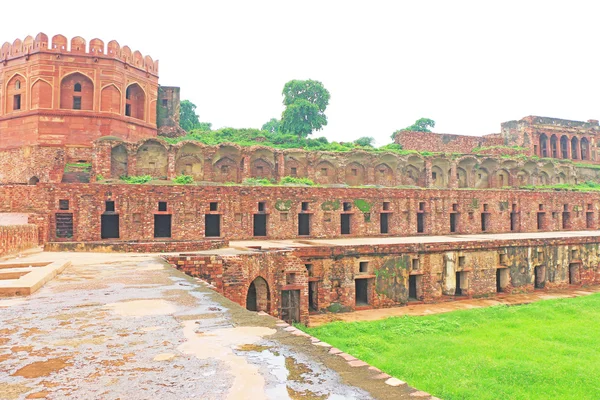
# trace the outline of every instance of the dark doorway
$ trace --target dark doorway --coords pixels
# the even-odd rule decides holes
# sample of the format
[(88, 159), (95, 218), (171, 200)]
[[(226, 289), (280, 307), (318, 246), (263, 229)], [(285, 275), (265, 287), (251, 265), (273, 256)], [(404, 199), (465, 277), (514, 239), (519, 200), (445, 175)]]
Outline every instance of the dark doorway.
[(385, 234), (389, 233), (389, 213), (381, 213), (380, 216), (380, 232), (381, 234)]
[(300, 290), (282, 290), (281, 295), (282, 293), (281, 319), (289, 323), (300, 322), (300, 305), (299, 301), (300, 295)]
[(578, 284), (579, 282), (579, 264), (575, 263), (571, 263), (570, 265), (569, 263), (569, 284)]
[(159, 214), (154, 214), (154, 238), (171, 238), (171, 215)]
[(355, 279), (355, 302), (356, 306), (364, 306), (369, 304), (368, 299), (368, 290), (367, 292), (368, 284), (368, 279)]
[(267, 215), (265, 214), (254, 214), (254, 218), (253, 235), (256, 236), (267, 236)]
[(594, 227), (594, 213), (592, 212), (587, 212), (586, 215), (586, 228), (589, 229), (593, 229)]
[(249, 287), (246, 300), (246, 309), (250, 311), (257, 311), (257, 301), (256, 288), (254, 282), (252, 282)]
[(482, 232), (484, 232), (488, 231), (490, 222), (490, 214), (488, 213), (481, 213), (481, 228)]
[(115, 238), (119, 238), (119, 214), (109, 214), (107, 215), (101, 215), (101, 238), (104, 239)]
[(409, 278), (409, 300), (417, 300), (417, 276), (415, 275), (410, 275)]
[(220, 232), (220, 214), (205, 214), (205, 237), (220, 237), (221, 233)]
[(56, 238), (73, 238), (73, 213), (57, 213), (55, 217), (56, 217)]
[(298, 217), (298, 235), (301, 236), (306, 236), (310, 235), (310, 214), (299, 214)]
[(507, 286), (508, 286), (510, 278), (509, 273), (510, 272), (509, 268), (498, 268), (496, 271), (496, 286), (497, 292), (505, 292)]
[(568, 212), (563, 212), (562, 215), (562, 229), (570, 229), (570, 213)]
[(425, 229), (425, 214), (423, 213), (418, 213), (417, 216), (417, 233), (424, 233)]
[(510, 217), (510, 230), (513, 231), (517, 231), (518, 223), (518, 213), (516, 212), (511, 212)]
[(545, 286), (545, 267), (541, 266), (538, 266), (534, 268), (534, 288), (537, 289), (543, 289)]
[(341, 214), (341, 234), (350, 234), (351, 232), (351, 214)]
[(463, 273), (459, 271), (455, 273), (456, 280), (456, 284), (455, 295), (459, 296), (462, 295), (463, 295), (463, 281), (462, 276), (463, 278)]
[(537, 228), (538, 230), (542, 230), (545, 229), (545, 213), (543, 212), (538, 212), (537, 217)]
[(458, 214), (456, 213), (451, 213), (450, 216), (450, 232), (453, 233), (457, 232), (458, 220)]
[(318, 303), (317, 286), (318, 282), (309, 282), (308, 292), (309, 302), (309, 311), (318, 311)]

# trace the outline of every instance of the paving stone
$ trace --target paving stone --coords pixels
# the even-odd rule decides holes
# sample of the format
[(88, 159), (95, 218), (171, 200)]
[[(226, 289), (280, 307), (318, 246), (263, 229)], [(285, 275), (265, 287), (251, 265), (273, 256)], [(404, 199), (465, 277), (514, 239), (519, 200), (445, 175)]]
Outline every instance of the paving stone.
[(397, 387), (406, 385), (406, 383), (394, 377), (391, 377), (385, 381), (385, 383), (391, 386)]
[(352, 367), (358, 367), (367, 366), (369, 365), (365, 362), (360, 360), (354, 360), (347, 363)]
[(344, 353), (340, 353), (337, 355), (341, 357), (345, 360), (348, 361), (352, 361), (357, 360), (356, 358), (348, 354)]

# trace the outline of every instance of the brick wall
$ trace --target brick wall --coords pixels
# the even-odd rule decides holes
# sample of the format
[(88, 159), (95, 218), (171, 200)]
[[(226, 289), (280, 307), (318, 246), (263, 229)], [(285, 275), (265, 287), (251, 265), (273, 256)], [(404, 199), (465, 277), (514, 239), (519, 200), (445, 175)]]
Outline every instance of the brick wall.
[(38, 228), (34, 225), (30, 224), (26, 225), (0, 226), (0, 256), (4, 256), (10, 254), (15, 253), (35, 247), (38, 245)]
[[(141, 240), (155, 240), (155, 216), (171, 216), (171, 240), (199, 240), (205, 238), (207, 219), (219, 219), (220, 228), (219, 237), (235, 240), (244, 239), (336, 238), (341, 237), (434, 235), (512, 232), (523, 232), (600, 229), (600, 200), (595, 193), (513, 191), (501, 190), (430, 190), (378, 188), (269, 187), (223, 186), (192, 186), (77, 184), (39, 184), (35, 186), (0, 186), (0, 212), (16, 212), (43, 215), (47, 216), (48, 240), (81, 241), (97, 241), (101, 239), (101, 216), (106, 213), (106, 201), (112, 201), (119, 219), (119, 239), (124, 241)], [(55, 231), (56, 214), (72, 214), (73, 232), (72, 237), (58, 238)], [(254, 236), (254, 215), (266, 217), (266, 236)], [(308, 218), (309, 230), (308, 235), (300, 235), (299, 224), (303, 218)], [(349, 218), (350, 234), (341, 234), (342, 218)], [(381, 233), (383, 214), (388, 214), (388, 233)], [(165, 202), (166, 211), (159, 211), (159, 202)], [(263, 203), (264, 211), (259, 211), (259, 203)], [(451, 217), (455, 223), (452, 233)]]
[(450, 153), (471, 153), (474, 148), (478, 147), (503, 145), (504, 141), (500, 135), (471, 136), (448, 134), (443, 134), (424, 132), (404, 131), (400, 131), (395, 134), (394, 142), (400, 144), (404, 150), (411, 150)]

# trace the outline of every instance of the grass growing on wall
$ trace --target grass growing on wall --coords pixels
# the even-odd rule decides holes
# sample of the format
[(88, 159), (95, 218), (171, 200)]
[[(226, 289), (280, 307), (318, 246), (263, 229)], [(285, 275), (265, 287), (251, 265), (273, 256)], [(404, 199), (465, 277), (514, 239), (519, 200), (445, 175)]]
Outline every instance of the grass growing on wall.
[(557, 190), (572, 191), (585, 192), (600, 191), (600, 183), (590, 181), (586, 181), (586, 182), (578, 184), (567, 184), (539, 185), (531, 185), (521, 186), (521, 189), (540, 190)]
[(377, 367), (417, 388), (447, 400), (456, 399), (600, 399), (600, 293), (588, 296), (570, 299), (549, 300), (521, 306), (501, 306), (420, 317), (396, 317), (378, 321), (349, 323), (337, 322), (314, 328), (301, 328), (310, 334)]
[(121, 176), (120, 179), (122, 181), (129, 184), (144, 184), (149, 182), (153, 180), (154, 179), (152, 176), (148, 175), (143, 175), (141, 176)]

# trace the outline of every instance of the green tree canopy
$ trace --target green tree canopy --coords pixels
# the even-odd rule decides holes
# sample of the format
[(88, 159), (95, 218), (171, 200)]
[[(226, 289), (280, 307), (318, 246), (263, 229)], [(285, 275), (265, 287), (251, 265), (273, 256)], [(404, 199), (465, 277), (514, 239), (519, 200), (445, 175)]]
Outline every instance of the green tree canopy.
[(362, 137), (360, 138), (355, 140), (354, 143), (355, 144), (359, 146), (368, 147), (373, 147), (375, 140), (373, 137)]
[(196, 105), (188, 100), (184, 100), (180, 102), (180, 126), (188, 132), (196, 128), (199, 124), (199, 117), (196, 113)]
[(283, 103), (286, 107), (282, 115), (281, 124), (280, 128), (285, 133), (294, 133), (304, 138), (316, 130), (320, 130), (323, 126), (327, 125), (327, 118), (324, 112), (328, 104), (330, 97), (329, 91), (325, 88), (321, 82), (312, 80), (293, 80), (286, 83), (282, 93), (284, 97)]
[(430, 132), (432, 131), (428, 128), (434, 128), (435, 126), (435, 121), (431, 119), (427, 118), (420, 118), (413, 124), (401, 130), (411, 131), (422, 132)]
[(180, 102), (180, 125), (185, 131), (189, 132), (193, 130), (210, 131), (212, 126), (212, 124), (208, 122), (200, 122), (199, 117), (196, 112), (196, 105), (188, 100), (184, 100)]
[(280, 127), (281, 123), (278, 119), (274, 118), (272, 118), (262, 126), (261, 129), (267, 131), (271, 133), (276, 133), (280, 131)]

